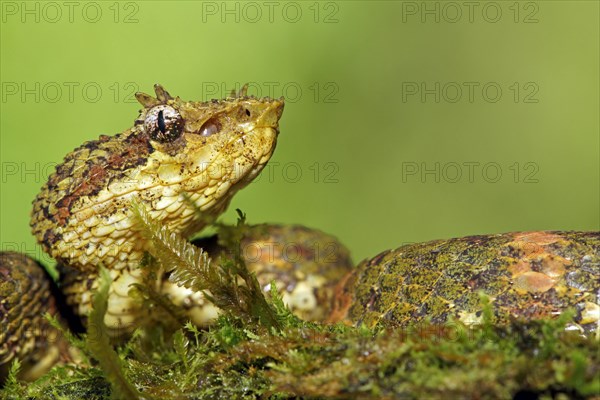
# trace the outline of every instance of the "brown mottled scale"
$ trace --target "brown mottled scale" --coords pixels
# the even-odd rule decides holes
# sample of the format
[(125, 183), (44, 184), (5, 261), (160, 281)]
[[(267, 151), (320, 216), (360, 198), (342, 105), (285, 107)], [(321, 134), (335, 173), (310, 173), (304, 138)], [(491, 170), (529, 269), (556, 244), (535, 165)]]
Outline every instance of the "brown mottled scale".
[(341, 278), (354, 268), (350, 256), (349, 250), (334, 237), (323, 232), (298, 225), (256, 225), (250, 230), (242, 241), (242, 253), (250, 270), (255, 272), (265, 291), (270, 290), (271, 281), (274, 281), (284, 301), (296, 315), (303, 319), (313, 321), (323, 321), (329, 317), (331, 304), (335, 293), (335, 287)]
[(406, 245), (380, 254), (374, 258), (362, 262), (355, 271), (347, 276), (340, 286), (333, 320), (344, 317), (356, 324), (397, 328), (429, 319), (434, 323), (445, 323), (451, 317), (468, 325), (478, 324), (482, 318), (480, 291), (489, 296), (498, 323), (504, 323), (512, 318), (533, 319), (558, 316), (569, 307), (577, 311), (571, 328), (588, 332), (597, 331), (600, 318), (600, 232), (566, 232), (536, 231), (528, 232), (473, 236)]
[[(336, 285), (342, 277), (354, 268), (347, 248), (334, 237), (321, 231), (298, 225), (261, 224), (248, 227), (241, 242), (241, 255), (250, 271), (255, 273), (267, 296), (273, 281), (285, 303), (300, 318), (312, 321), (324, 321), (329, 317)], [(198, 325), (203, 326), (216, 317), (218, 310), (198, 293), (187, 292), (173, 284), (164, 284), (171, 285), (171, 290), (165, 290), (176, 304), (186, 309), (189, 316)], [(226, 250), (219, 245), (216, 235), (191, 242), (207, 251), (216, 263)]]
[(244, 87), (237, 96), (203, 102), (185, 101), (170, 95), (159, 85), (155, 85), (156, 97), (141, 93), (136, 94), (138, 101), (144, 106), (132, 127), (114, 136), (101, 135), (99, 139), (85, 143), (68, 154), (33, 201), (31, 224), (33, 233), (46, 252), (61, 263), (62, 287), (68, 301), (79, 315), (86, 316), (90, 310), (91, 292), (95, 286), (98, 268), (104, 264), (113, 279), (105, 321), (109, 329), (134, 329), (142, 311), (140, 302), (128, 295), (131, 284), (143, 282), (143, 272), (138, 266), (150, 243), (136, 228), (131, 205), (135, 202), (146, 208), (150, 216), (174, 232), (187, 236), (200, 230), (225, 210), (233, 195), (256, 177), (270, 158), (274, 150), (278, 133), (278, 122), (283, 110), (283, 99), (247, 97)]
[(11, 363), (17, 358), (21, 361), (21, 376), (26, 379), (32, 379), (38, 377), (46, 371), (58, 360), (66, 357), (67, 343), (43, 316), (46, 312), (54, 316), (57, 312), (57, 307), (53, 282), (42, 266), (32, 259), (23, 254), (12, 252), (0, 252), (0, 382), (4, 381)]

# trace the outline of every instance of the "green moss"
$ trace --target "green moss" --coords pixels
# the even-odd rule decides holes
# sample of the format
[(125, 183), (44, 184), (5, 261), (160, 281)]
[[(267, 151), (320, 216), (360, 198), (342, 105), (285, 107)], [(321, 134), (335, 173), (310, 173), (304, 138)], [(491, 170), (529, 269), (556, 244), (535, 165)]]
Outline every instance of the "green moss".
[[(171, 399), (268, 398), (273, 399), (310, 398), (316, 399), (379, 398), (433, 399), (438, 398), (509, 398), (526, 393), (550, 398), (561, 393), (573, 398), (594, 397), (600, 393), (600, 343), (598, 339), (565, 329), (574, 314), (567, 313), (555, 320), (541, 319), (533, 321), (512, 320), (499, 326), (488, 297), (473, 293), (482, 311), (483, 324), (470, 329), (453, 318), (441, 325), (424, 319), (415, 324), (392, 330), (336, 325), (322, 325), (301, 321), (287, 310), (274, 287), (268, 300), (253, 285), (253, 279), (234, 250), (226, 266), (205, 264), (183, 266), (188, 277), (180, 281), (184, 284), (216, 285), (221, 292), (211, 298), (225, 310), (211, 329), (201, 331), (189, 323), (181, 323), (177, 318), (155, 322), (135, 332), (133, 337), (113, 350), (88, 338), (71, 338), (97, 361), (85, 361), (81, 364), (56, 367), (46, 376), (31, 384), (17, 382), (14, 373), (3, 393), (3, 398), (64, 399), (107, 399), (112, 396)], [(174, 256), (177, 260), (161, 260), (171, 265), (197, 260), (191, 253), (167, 254), (182, 245), (170, 234), (161, 236), (146, 220), (150, 234), (164, 247), (161, 254), (153, 254), (156, 261)], [(238, 247), (237, 229), (243, 230), (244, 220), (242, 215), (237, 227), (226, 227), (229, 246)], [(95, 303), (95, 315), (90, 318), (102, 329), (103, 285)], [(162, 302), (147, 295), (146, 300), (159, 309)], [(237, 299), (240, 304), (230, 304), (231, 299)], [(200, 276), (208, 280), (199, 282)]]
[[(500, 327), (486, 324), (479, 328), (470, 330), (459, 324), (442, 326), (425, 323), (402, 330), (375, 332), (341, 326), (321, 326), (309, 324), (287, 327), (275, 335), (258, 326), (242, 326), (237, 318), (224, 315), (210, 331), (199, 331), (189, 325), (179, 330), (168, 340), (155, 332), (145, 337), (136, 336), (118, 352), (125, 359), (125, 374), (141, 393), (158, 398), (189, 399), (272, 397), (289, 398), (304, 396), (313, 398), (394, 398), (457, 398), (462, 397), (509, 398), (520, 391), (543, 393), (560, 392), (582, 397), (597, 394), (600, 362), (598, 341), (564, 329), (564, 321), (537, 321), (526, 324), (518, 322)], [(59, 367), (47, 378), (28, 386), (11, 385), (11, 392), (15, 397), (56, 398), (109, 398), (108, 374), (99, 366), (86, 365), (74, 368), (75, 376), (66, 375), (67, 367)], [(149, 348), (153, 350), (142, 357), (135, 356)]]

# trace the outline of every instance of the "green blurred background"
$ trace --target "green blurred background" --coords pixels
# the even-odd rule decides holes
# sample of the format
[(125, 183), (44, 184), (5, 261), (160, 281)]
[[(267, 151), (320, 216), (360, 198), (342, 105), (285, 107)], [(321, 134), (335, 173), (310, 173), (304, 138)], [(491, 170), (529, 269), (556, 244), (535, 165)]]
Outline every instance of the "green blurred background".
[(183, 99), (198, 100), (224, 96), (232, 89), (250, 81), (250, 94), (287, 96), (279, 142), (269, 170), (236, 196), (224, 220), (235, 221), (234, 208), (241, 208), (252, 222), (302, 223), (337, 235), (351, 250), (356, 261), (404, 243), (474, 234), (536, 229), (599, 230), (599, 2), (396, 2), (392, 1), (294, 2), (111, 1), (62, 3), (2, 1), (1, 38), (1, 249), (19, 250), (47, 260), (36, 247), (28, 226), (31, 201), (57, 162), (80, 143), (130, 127), (139, 109), (131, 94), (138, 89), (149, 93), (157, 81)]

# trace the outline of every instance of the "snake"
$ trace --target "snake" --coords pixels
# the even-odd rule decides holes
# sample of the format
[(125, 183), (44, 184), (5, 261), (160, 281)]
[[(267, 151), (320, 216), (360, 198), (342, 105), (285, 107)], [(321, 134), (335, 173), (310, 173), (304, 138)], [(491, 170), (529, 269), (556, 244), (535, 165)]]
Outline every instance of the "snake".
[[(112, 281), (104, 321), (112, 337), (130, 334), (150, 313), (129, 289), (148, 280), (147, 272), (139, 266), (152, 245), (137, 227), (132, 204), (140, 204), (152, 218), (173, 232), (188, 238), (216, 220), (226, 210), (234, 194), (254, 180), (271, 158), (277, 143), (285, 99), (261, 98), (247, 95), (247, 86), (226, 98), (207, 101), (182, 101), (157, 84), (154, 95), (135, 93), (142, 107), (131, 128), (113, 136), (103, 135), (76, 148), (56, 168), (33, 201), (30, 225), (34, 236), (44, 251), (58, 262), (59, 280), (58, 287), (37, 262), (19, 253), (2, 253), (0, 264), (0, 319), (4, 328), (0, 334), (0, 375), (16, 357), (30, 364), (30, 377), (37, 377), (58, 360), (69, 358), (67, 346), (61, 343), (47, 347), (47, 336), (53, 329), (42, 316), (45, 312), (56, 313), (67, 307), (83, 322), (92, 310), (91, 300), (98, 284), (99, 265), (108, 268)], [(578, 311), (570, 327), (586, 332), (598, 332), (600, 281), (600, 233), (594, 232), (537, 231), (474, 236), (408, 245), (386, 251), (353, 267), (347, 248), (334, 237), (317, 230), (299, 226), (267, 224), (253, 227), (244, 239), (246, 247), (269, 248), (267, 260), (244, 255), (266, 291), (274, 279), (288, 305), (302, 318), (318, 321), (399, 328), (425, 319), (441, 324), (452, 319), (468, 325), (481, 322), (480, 292), (489, 295), (500, 322), (513, 317), (536, 318), (557, 315), (569, 307)], [(205, 325), (219, 313), (200, 295), (178, 286), (159, 276), (154, 283), (157, 291), (167, 296), (199, 326)], [(212, 255), (220, 252), (213, 237), (192, 242)], [(299, 257), (293, 259), (285, 252), (288, 243), (296, 243)]]
[(139, 303), (128, 295), (131, 284), (142, 283), (144, 271), (137, 267), (151, 244), (136, 228), (131, 205), (134, 201), (144, 205), (150, 216), (173, 232), (186, 236), (199, 231), (218, 217), (227, 207), (233, 195), (256, 177), (273, 154), (278, 137), (278, 123), (285, 103), (280, 99), (247, 97), (245, 87), (235, 96), (218, 101), (200, 102), (184, 101), (171, 95), (160, 85), (155, 85), (156, 98), (140, 92), (135, 95), (143, 107), (130, 129), (114, 136), (102, 136), (97, 140), (87, 142), (68, 154), (48, 180), (34, 200), (31, 221), (32, 232), (44, 251), (59, 262), (63, 289), (68, 304), (74, 306), (78, 315), (87, 316), (91, 309), (91, 293), (95, 288), (99, 265), (104, 265), (110, 272), (112, 280), (105, 322), (111, 332), (129, 332), (137, 326), (142, 315)]
[[(34, 200), (30, 223), (33, 234), (44, 251), (58, 261), (61, 294), (67, 306), (84, 319), (91, 311), (91, 294), (96, 289), (99, 265), (106, 266), (112, 278), (105, 323), (113, 337), (132, 331), (143, 318), (144, 311), (139, 301), (128, 295), (130, 286), (143, 280), (144, 271), (138, 267), (150, 244), (136, 228), (131, 205), (135, 201), (144, 206), (151, 217), (178, 234), (188, 236), (215, 220), (227, 207), (233, 195), (252, 181), (261, 171), (273, 153), (279, 132), (278, 123), (284, 108), (284, 99), (258, 98), (246, 95), (247, 85), (237, 93), (224, 99), (207, 101), (186, 101), (171, 95), (157, 83), (154, 96), (139, 92), (135, 96), (142, 107), (131, 128), (112, 136), (102, 135), (96, 140), (86, 142), (69, 153), (50, 176)], [(2, 257), (2, 279), (1, 318), (4, 328), (0, 340), (0, 364), (5, 365), (16, 357), (26, 358), (41, 346), (39, 340), (51, 329), (41, 316), (56, 309), (49, 291), (51, 284), (36, 263), (17, 254), (7, 253)], [(165, 282), (165, 290), (180, 302), (191, 295), (181, 293)]]

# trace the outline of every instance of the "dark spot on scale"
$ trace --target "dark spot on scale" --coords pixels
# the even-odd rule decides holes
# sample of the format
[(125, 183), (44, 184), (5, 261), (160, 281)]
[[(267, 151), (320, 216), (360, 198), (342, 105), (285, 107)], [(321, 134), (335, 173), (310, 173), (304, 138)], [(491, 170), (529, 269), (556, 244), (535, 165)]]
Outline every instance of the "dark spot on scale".
[(131, 135), (125, 139), (125, 143), (128, 147), (132, 147), (127, 152), (131, 154), (140, 157), (145, 157), (149, 154), (153, 153), (155, 150), (151, 145), (149, 136), (144, 133)]
[(100, 135), (98, 139), (86, 142), (80, 146), (80, 150), (82, 148), (88, 149), (91, 152), (101, 147), (101, 145), (109, 140), (110, 140), (111, 136), (105, 135)]
[(69, 196), (64, 197), (56, 203), (57, 209), (55, 213), (51, 215), (51, 220), (61, 226), (65, 226), (70, 216), (71, 216), (70, 209), (75, 198)]
[(42, 212), (44, 217), (48, 219), (52, 219), (50, 218), (52, 217), (49, 211), (49, 209), (47, 205), (45, 205), (41, 207)]
[(53, 219), (62, 226), (66, 225), (67, 220), (71, 213), (72, 208), (79, 198), (83, 196), (92, 196), (97, 194), (104, 186), (107, 175), (107, 171), (102, 165), (96, 164), (89, 164), (86, 173), (83, 174), (78, 185), (75, 189), (68, 193), (56, 203), (58, 210), (55, 214)]
[(62, 240), (62, 235), (56, 233), (50, 229), (49, 229), (44, 233), (43, 240), (44, 244), (49, 248), (51, 248), (54, 244), (60, 240)]
[(83, 144), (82, 147), (87, 149), (91, 152), (95, 150), (99, 147), (99, 141), (90, 141)]

